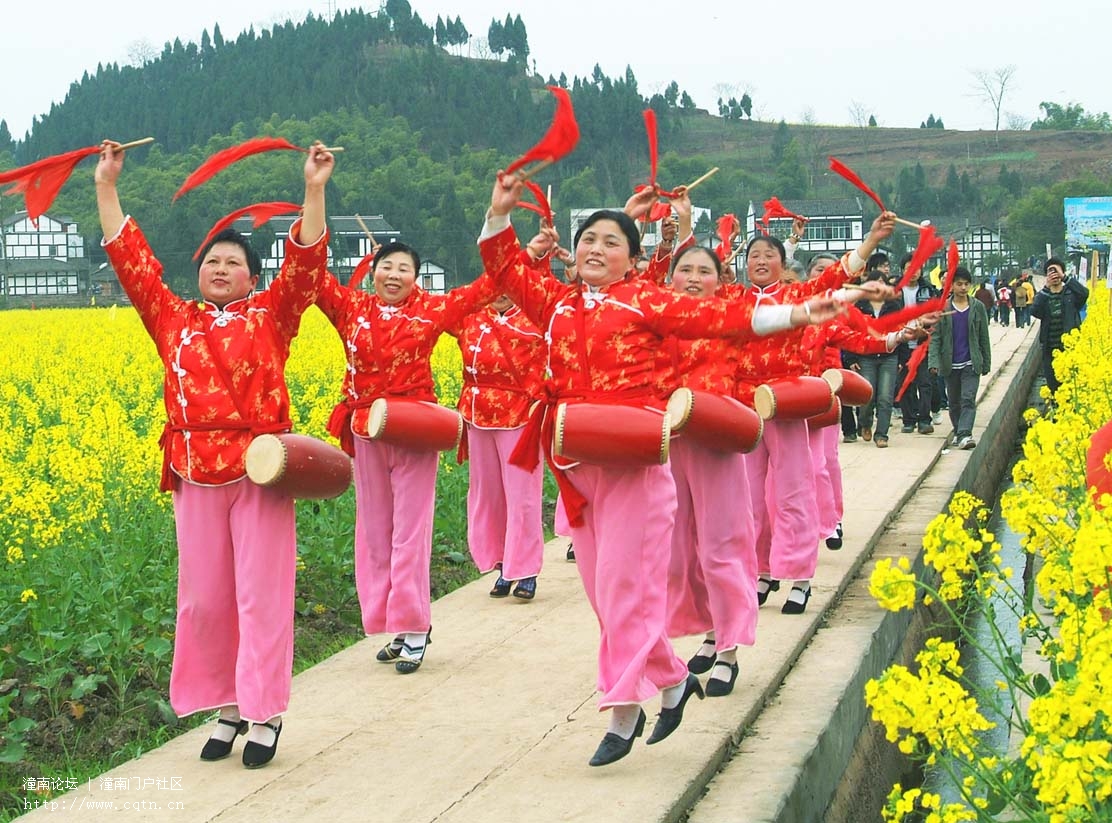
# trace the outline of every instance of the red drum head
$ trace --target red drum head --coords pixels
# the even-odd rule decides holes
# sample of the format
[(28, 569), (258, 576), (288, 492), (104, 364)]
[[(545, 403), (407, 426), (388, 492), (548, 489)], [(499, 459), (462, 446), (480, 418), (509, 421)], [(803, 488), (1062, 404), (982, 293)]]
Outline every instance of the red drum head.
[(754, 404), (759, 415), (766, 420), (776, 418), (798, 419), (811, 417), (829, 411), (834, 399), (833, 390), (827, 381), (819, 377), (799, 376), (779, 380), (757, 387), (754, 397)]
[(250, 443), (245, 455), (246, 471), (249, 479), (259, 485), (273, 488), (292, 497), (308, 499), (325, 499), (335, 497), (347, 490), (352, 480), (352, 462), (350, 457), (338, 448), (324, 441), (303, 434), (261, 434)]
[(671, 429), (670, 416), (642, 407), (588, 403), (560, 403), (557, 408), (553, 440), (553, 454), (565, 462), (582, 462), (606, 466), (633, 467), (663, 464), (667, 462)]
[[(734, 398), (703, 391), (683, 388), (673, 393), (668, 404), (669, 415), (672, 419), (672, 429), (682, 428), (684, 436), (709, 449), (724, 452), (750, 452), (759, 442), (763, 433), (763, 420), (755, 411)], [(683, 424), (678, 428), (673, 413), (673, 406), (684, 409)]]
[(863, 406), (869, 403), (873, 395), (873, 390), (867, 379), (858, 372), (850, 369), (828, 369), (823, 372), (822, 379), (828, 382), (844, 406)]
[(836, 397), (829, 410), (821, 414), (807, 418), (808, 427), (812, 430), (836, 425), (840, 425), (842, 404)]
[(463, 430), (463, 420), (458, 411), (430, 402), (391, 397), (377, 399), (372, 403), (368, 415), (368, 435), (372, 439), (415, 449), (442, 451), (457, 449)]

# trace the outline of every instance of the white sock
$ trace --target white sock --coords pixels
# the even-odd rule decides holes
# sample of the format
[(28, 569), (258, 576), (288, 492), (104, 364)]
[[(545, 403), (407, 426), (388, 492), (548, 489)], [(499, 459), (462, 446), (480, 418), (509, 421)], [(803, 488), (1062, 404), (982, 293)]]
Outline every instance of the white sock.
[(698, 656), (712, 658), (716, 655), (715, 637), (713, 632), (709, 632), (706, 636), (702, 644), (695, 654)]
[(684, 680), (674, 686), (665, 688), (661, 691), (662, 709), (668, 709), (674, 708), (679, 705), (684, 693), (687, 681), (686, 677)]
[[(276, 737), (276, 733), (268, 726), (261, 723), (254, 723), (248, 735), (248, 741), (257, 743), (269, 748), (274, 744)], [(279, 728), (281, 727), (281, 716), (276, 716), (269, 719), (267, 722)]]
[(806, 601), (806, 594), (810, 589), (810, 580), (795, 580), (793, 584), (792, 588), (788, 596), (787, 600), (803, 605)]
[[(210, 738), (225, 742), (229, 742), (235, 738), (238, 728), (221, 723), (217, 723), (213, 732)], [(241, 718), (238, 707), (234, 706), (228, 706), (222, 708), (220, 712), (220, 719), (229, 721), (238, 724)]]
[(426, 645), (427, 633), (423, 632), (417, 633), (406, 633), (404, 636), (404, 644), (400, 655), (401, 659), (418, 660), (422, 660)]
[(621, 705), (613, 707), (610, 712), (610, 723), (607, 731), (616, 734), (627, 741), (632, 737), (640, 715), (641, 709), (639, 705)]
[(757, 589), (758, 593), (763, 595), (771, 591), (773, 579), (761, 575), (758, 580)]
[(729, 682), (731, 675), (731, 665), (736, 663), (737, 657), (737, 652), (736, 647), (718, 653), (716, 662), (711, 674), (710, 678)]

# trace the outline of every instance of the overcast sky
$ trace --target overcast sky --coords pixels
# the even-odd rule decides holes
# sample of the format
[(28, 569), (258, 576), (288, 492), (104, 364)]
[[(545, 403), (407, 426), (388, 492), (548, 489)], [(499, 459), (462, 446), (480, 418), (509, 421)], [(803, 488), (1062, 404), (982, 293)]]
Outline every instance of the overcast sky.
[[(881, 126), (916, 127), (932, 113), (951, 129), (992, 129), (993, 109), (978, 92), (974, 72), (1016, 67), (1004, 97), (1002, 128), (1009, 113), (1029, 122), (1040, 117), (1039, 102), (1078, 103), (1090, 112), (1112, 111), (1112, 76), (1108, 56), (1112, 33), (1112, 4), (1105, 0), (1020, 3), (997, 0), (941, 0), (934, 2), (835, 3), (818, 0), (763, 4), (696, 0), (681, 2), (557, 2), (545, 0), (410, 0), (412, 7), (431, 26), (439, 15), (459, 15), (473, 37), (485, 37), (491, 18), (520, 13), (527, 28), (532, 57), (541, 75), (588, 76), (596, 63), (613, 78), (631, 67), (645, 96), (662, 89), (674, 79), (701, 107), (715, 111), (718, 96), (751, 94), (754, 118), (850, 125), (854, 111), (872, 114)], [(62, 0), (44, 5), (32, 2), (5, 2), (0, 39), (0, 116), (17, 139), (87, 71), (94, 73), (98, 62), (130, 63), (137, 43), (160, 49), (174, 37), (196, 41), (217, 22), (228, 41), (254, 23), (256, 30), (290, 18), (374, 5), (332, 0), (299, 3), (288, 0), (198, 0), (98, 5), (87, 0)]]

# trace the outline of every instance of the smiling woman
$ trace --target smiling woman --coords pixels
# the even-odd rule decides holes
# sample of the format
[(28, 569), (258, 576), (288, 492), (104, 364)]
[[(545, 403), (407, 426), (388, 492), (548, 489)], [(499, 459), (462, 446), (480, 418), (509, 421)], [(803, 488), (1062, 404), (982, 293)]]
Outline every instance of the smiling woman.
[[(408, 444), (372, 439), (372, 407), (390, 401), (437, 403), (430, 357), (442, 333), (496, 297), (491, 279), (485, 276), (446, 295), (431, 295), (415, 284), (420, 258), (416, 251), (400, 242), (378, 248), (372, 266), (373, 294), (340, 283), (328, 273), (317, 304), (339, 333), (348, 363), (343, 382), (343, 401), (335, 407), (328, 429), (355, 460), (356, 512), (355, 535), (355, 571), (364, 631), (369, 635), (388, 632), (396, 636), (377, 654), (379, 662), (394, 662), (398, 673), (413, 673), (420, 667), (431, 633), (430, 576), (438, 450), (431, 442), (423, 442), (419, 431), (409, 432)], [(442, 417), (448, 410), (425, 407), (422, 411)]]
[(294, 501), (290, 496), (247, 480), (244, 456), (254, 435), (289, 431), (292, 426), (284, 369), (303, 314), (313, 303), (325, 272), (327, 249), (324, 188), (332, 173), (333, 157), (318, 142), (309, 149), (304, 165), (305, 215), (291, 227), (287, 258), (276, 280), (263, 294), (251, 295), (259, 271), (259, 259), (236, 233), (217, 235), (200, 256), (198, 283), (204, 302), (187, 301), (173, 294), (161, 280), (162, 268), (133, 219), (124, 217), (116, 187), (125, 157), (118, 144), (106, 140), (94, 175), (98, 208), (107, 256), (156, 345), (164, 368), (164, 399), (168, 419), (160, 442), (165, 446), (161, 490), (173, 492), (179, 563), (178, 610), (170, 688), (171, 705), (179, 716), (220, 709), (220, 720), (201, 753), (202, 760), (221, 760), (231, 753), (235, 737), (251, 732), (241, 758), (248, 769), (266, 765), (275, 754), (291, 687), (293, 651), (293, 602), (296, 548)]

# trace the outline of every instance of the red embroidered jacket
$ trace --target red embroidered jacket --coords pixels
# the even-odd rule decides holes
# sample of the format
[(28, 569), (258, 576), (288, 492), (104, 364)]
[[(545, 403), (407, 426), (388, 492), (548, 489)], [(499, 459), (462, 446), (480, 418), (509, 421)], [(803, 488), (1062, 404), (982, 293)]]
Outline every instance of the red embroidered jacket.
[(594, 293), (580, 281), (570, 285), (534, 275), (519, 262), (517, 238), (511, 227), (481, 241), (480, 247), (486, 270), (498, 280), (500, 286), (546, 334), (552, 387), (555, 396), (582, 397), (618, 392), (642, 402), (659, 405), (654, 380), (657, 354), (663, 338), (672, 335), (686, 338), (730, 336), (738, 340), (752, 339), (752, 302), (700, 299), (666, 290), (644, 280), (628, 277)]
[(845, 350), (858, 354), (888, 354), (887, 336), (879, 337), (869, 331), (865, 315), (854, 306), (850, 304), (845, 315), (823, 325), (806, 327), (802, 349), (809, 359), (808, 375), (820, 376), (827, 368), (841, 368), (842, 364), (839, 352)]
[(317, 304), (337, 330), (343, 343), (347, 365), (342, 388), (343, 400), (334, 411), (328, 428), (345, 446), (350, 447), (350, 433), (367, 438), (369, 407), (376, 398), (387, 396), (402, 396), (436, 403), (430, 357), (439, 337), (447, 329), (459, 324), (464, 316), (475, 311), (497, 296), (492, 279), (485, 274), (472, 283), (452, 290), (446, 295), (431, 294), (416, 286), (404, 301), (393, 305), (385, 303), (376, 294), (342, 286), (331, 273), (326, 273)]
[(184, 300), (171, 292), (161, 279), (162, 268), (136, 223), (129, 216), (118, 235), (103, 244), (111, 264), (155, 344), (165, 368), (164, 397), (168, 420), (162, 443), (165, 456), (161, 489), (171, 490), (175, 475), (200, 485), (223, 485), (245, 476), (245, 451), (256, 434), (290, 430), (289, 401), (284, 372), (291, 341), (297, 334), (302, 314), (314, 302), (326, 269), (327, 235), (306, 248), (292, 239), (298, 236), (300, 220), (292, 227), (282, 270), (268, 289), (219, 308), (209, 303)]
[[(744, 345), (738, 355), (738, 368), (735, 398), (752, 407), (755, 389), (760, 385), (777, 379), (809, 373), (811, 358), (805, 347), (805, 326), (781, 334), (757, 339)], [(844, 258), (826, 269), (821, 276), (812, 280), (789, 284), (775, 283), (765, 287), (733, 285), (721, 287), (718, 293), (754, 306), (803, 302), (807, 299), (840, 287), (849, 279)]]
[(516, 428), (525, 425), (531, 403), (541, 395), (544, 379), (547, 345), (541, 332), (518, 306), (513, 306), (501, 314), (488, 305), (464, 318), (458, 326), (447, 330), (456, 337), (463, 359), (463, 382), (458, 407), (467, 422), (479, 428), (498, 429)]

